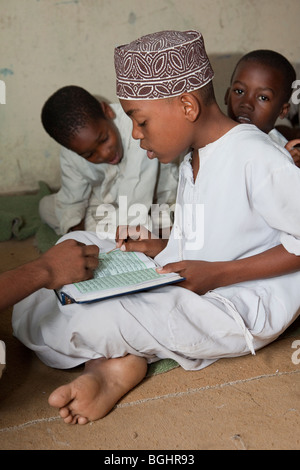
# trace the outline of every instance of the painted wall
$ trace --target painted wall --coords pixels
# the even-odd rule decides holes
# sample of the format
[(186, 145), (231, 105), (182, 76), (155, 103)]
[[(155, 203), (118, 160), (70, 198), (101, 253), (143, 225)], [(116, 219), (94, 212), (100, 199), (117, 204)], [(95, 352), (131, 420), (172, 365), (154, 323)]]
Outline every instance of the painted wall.
[(203, 33), (207, 50), (216, 73), (215, 84), (219, 104), (223, 107), (223, 98), (233, 66), (239, 57), (250, 50), (260, 48), (274, 49), (283, 54), (296, 66), (300, 63), (299, 23), (300, 15), (300, 0), (172, 0), (0, 0), (0, 193), (37, 189), (38, 180), (46, 181), (52, 188), (58, 188), (60, 184), (59, 159), (59, 147), (43, 130), (40, 120), (41, 107), (50, 94), (60, 87), (71, 84), (83, 86), (92, 93), (104, 96), (112, 102), (116, 102), (113, 57), (114, 47), (151, 32), (166, 29), (198, 29)]

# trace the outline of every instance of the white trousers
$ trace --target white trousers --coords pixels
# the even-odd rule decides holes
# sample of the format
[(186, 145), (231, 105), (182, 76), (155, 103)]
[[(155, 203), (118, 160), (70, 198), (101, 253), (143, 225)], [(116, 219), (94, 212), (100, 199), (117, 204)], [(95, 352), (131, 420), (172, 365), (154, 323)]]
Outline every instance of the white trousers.
[[(58, 368), (72, 368), (89, 360), (102, 357), (109, 358), (124, 357), (127, 353), (147, 358), (148, 364), (168, 357), (178, 362), (186, 370), (198, 370), (221, 358), (246, 355), (274, 341), (297, 317), (300, 304), (300, 272), (278, 278), (242, 283), (218, 289), (201, 296), (181, 287), (172, 285), (134, 294), (125, 295), (89, 304), (74, 304), (62, 306), (53, 290), (41, 289), (15, 305), (12, 320), (14, 335), (29, 348), (35, 351), (42, 361), (50, 366)], [(74, 232), (62, 238), (75, 238), (86, 243), (94, 243), (96, 235), (85, 232)]]
[[(43, 362), (55, 368), (70, 368), (99, 357), (112, 358), (121, 357), (129, 353), (146, 358), (149, 363), (165, 358), (175, 359), (186, 370), (198, 370), (221, 358), (245, 355), (250, 353), (248, 330), (242, 326), (244, 321), (238, 322), (226, 305), (208, 294), (204, 296), (200, 296), (180, 287), (170, 286), (142, 293), (129, 295), (85, 305), (74, 304), (61, 306), (54, 292), (43, 289), (32, 295), (15, 306), (13, 314), (13, 327), (15, 336), (36, 353)], [(264, 323), (263, 329), (266, 333), (252, 331), (254, 348), (258, 349), (274, 340), (279, 335), (267, 327), (268, 320), (265, 316), (257, 323)]]

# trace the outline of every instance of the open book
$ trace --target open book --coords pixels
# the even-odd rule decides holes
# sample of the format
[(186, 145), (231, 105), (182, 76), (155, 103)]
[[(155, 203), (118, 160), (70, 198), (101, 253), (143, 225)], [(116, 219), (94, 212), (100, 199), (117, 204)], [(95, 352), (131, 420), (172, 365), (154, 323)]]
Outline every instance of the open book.
[(136, 252), (125, 252), (117, 249), (107, 253), (101, 253), (99, 256), (99, 267), (95, 270), (93, 279), (63, 286), (63, 287), (55, 292), (62, 304), (94, 302), (111, 297), (136, 292), (177, 282), (185, 279), (176, 273), (162, 274), (157, 273), (155, 269), (160, 266), (154, 260), (142, 253)]

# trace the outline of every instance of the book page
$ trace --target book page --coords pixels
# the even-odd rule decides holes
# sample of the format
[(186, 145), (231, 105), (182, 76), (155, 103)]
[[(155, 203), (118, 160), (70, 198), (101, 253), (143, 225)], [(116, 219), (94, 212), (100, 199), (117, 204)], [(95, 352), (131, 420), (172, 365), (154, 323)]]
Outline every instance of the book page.
[(124, 273), (127, 272), (131, 272), (145, 269), (150, 267), (155, 268), (155, 263), (145, 255), (143, 253), (131, 252), (123, 252), (120, 250), (115, 250), (109, 253), (103, 253), (99, 255), (100, 262), (99, 267), (95, 270), (94, 275), (95, 278)]
[(110, 253), (102, 254), (99, 257), (100, 262), (99, 267), (95, 270), (93, 279), (87, 281), (76, 283), (74, 284), (80, 293), (85, 293), (110, 289), (116, 289), (124, 286), (135, 285), (143, 282), (157, 279), (162, 276), (155, 271), (155, 263), (143, 255), (145, 261), (142, 260), (138, 253), (132, 252), (124, 252), (117, 250)]

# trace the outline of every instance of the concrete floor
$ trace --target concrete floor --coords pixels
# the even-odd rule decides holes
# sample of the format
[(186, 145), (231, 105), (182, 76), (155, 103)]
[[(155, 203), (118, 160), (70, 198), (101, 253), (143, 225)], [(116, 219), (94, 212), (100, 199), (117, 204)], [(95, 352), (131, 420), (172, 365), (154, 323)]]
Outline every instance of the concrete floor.
[[(12, 337), (10, 308), (0, 314), (0, 339), (5, 342), (7, 351), (6, 366), (0, 381), (0, 450), (86, 450), (121, 451), (146, 450), (173, 450), (177, 451), (194, 450), (300, 450), (300, 317), (277, 341), (260, 351), (254, 356), (222, 360), (199, 372), (187, 372), (179, 367), (168, 372), (145, 379), (139, 386), (125, 396), (105, 418), (85, 426), (70, 426), (63, 423), (54, 409), (48, 405), (47, 398), (54, 388), (73, 379), (82, 370), (63, 371), (51, 369), (42, 363), (16, 339)], [(12, 241), (0, 243), (1, 271), (6, 270), (38, 256), (33, 238), (22, 242)], [(102, 455), (112, 456), (111, 451)]]

